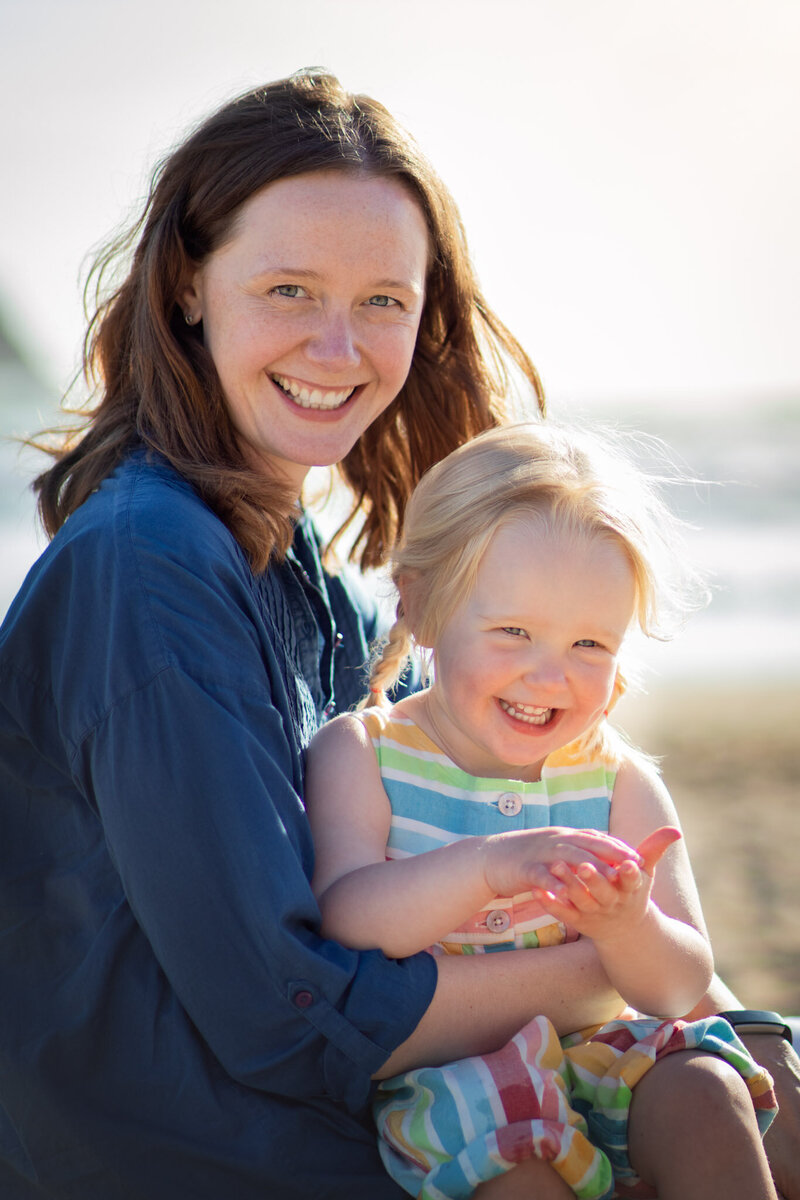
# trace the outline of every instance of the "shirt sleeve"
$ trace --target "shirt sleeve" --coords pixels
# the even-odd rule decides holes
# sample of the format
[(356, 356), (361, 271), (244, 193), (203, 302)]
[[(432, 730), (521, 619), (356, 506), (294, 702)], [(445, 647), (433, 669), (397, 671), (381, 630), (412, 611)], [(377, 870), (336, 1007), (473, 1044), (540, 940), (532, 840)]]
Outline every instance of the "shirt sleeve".
[(62, 677), (80, 672), (83, 693), (94, 692), (96, 713), (75, 738), (71, 769), (82, 793), (99, 814), (127, 902), (176, 998), (229, 1075), (250, 1087), (298, 1097), (329, 1096), (357, 1109), (368, 1099), (371, 1075), (413, 1030), (434, 993), (436, 968), (429, 954), (392, 962), (377, 951), (353, 952), (318, 936), (319, 913), (309, 884), (312, 862), (310, 834), (298, 790), (300, 769), (276, 675), (270, 676), (253, 618), (252, 593), (240, 562), (200, 539), (204, 552), (163, 550), (172, 537), (163, 527), (136, 542), (132, 556), (117, 546), (92, 612), (76, 612), (84, 635), (64, 639), (83, 654), (62, 664)]
[(315, 931), (318, 914), (297, 842), (297, 824), (305, 819), (277, 749), (283, 737), (274, 715), (258, 697), (201, 685), (177, 669), (169, 668), (117, 706), (83, 744), (81, 758), (129, 904), (160, 965), (196, 1027), (230, 1075), (249, 1086), (298, 1095), (326, 1094), (357, 1107), (366, 1100), (370, 1076), (414, 1027), (431, 996), (435, 966), (429, 956), (393, 963), (377, 952), (355, 953), (321, 939)]

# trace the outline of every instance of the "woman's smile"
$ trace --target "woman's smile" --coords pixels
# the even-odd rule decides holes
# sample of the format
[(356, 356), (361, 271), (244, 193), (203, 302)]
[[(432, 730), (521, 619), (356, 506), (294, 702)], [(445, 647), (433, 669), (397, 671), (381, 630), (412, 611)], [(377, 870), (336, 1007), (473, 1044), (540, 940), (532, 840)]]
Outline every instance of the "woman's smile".
[(304, 383), (288, 377), (276, 374), (269, 377), (290, 399), (293, 403), (304, 409), (331, 411), (338, 410), (359, 390), (357, 386), (340, 389), (332, 389)]

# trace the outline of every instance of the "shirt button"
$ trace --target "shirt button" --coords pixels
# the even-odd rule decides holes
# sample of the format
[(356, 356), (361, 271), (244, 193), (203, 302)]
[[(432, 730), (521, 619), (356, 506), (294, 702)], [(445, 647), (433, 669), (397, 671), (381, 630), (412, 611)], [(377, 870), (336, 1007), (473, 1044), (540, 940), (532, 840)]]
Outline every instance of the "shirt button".
[(518, 815), (522, 808), (522, 800), (518, 794), (511, 792), (507, 792), (500, 795), (498, 801), (499, 812), (503, 815), (509, 817)]
[(299, 990), (293, 997), (293, 1002), (296, 1007), (301, 1009), (305, 1009), (311, 1006), (314, 1000), (313, 994), (307, 990)]
[(507, 930), (511, 923), (511, 918), (508, 912), (498, 909), (488, 913), (486, 920), (487, 929), (492, 933), (501, 933)]

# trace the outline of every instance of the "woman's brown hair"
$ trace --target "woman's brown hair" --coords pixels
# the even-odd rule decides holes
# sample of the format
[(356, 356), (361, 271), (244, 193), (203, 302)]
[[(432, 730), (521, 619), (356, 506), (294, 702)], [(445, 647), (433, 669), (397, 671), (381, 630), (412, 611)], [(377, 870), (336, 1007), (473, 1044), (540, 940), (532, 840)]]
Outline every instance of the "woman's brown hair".
[[(230, 235), (241, 206), (260, 189), (280, 179), (322, 169), (352, 170), (398, 179), (419, 202), (432, 240), (426, 299), (411, 369), (399, 396), (366, 431), (338, 468), (356, 497), (344, 529), (361, 511), (365, 518), (352, 552), (365, 568), (381, 564), (401, 527), (407, 498), (426, 469), (474, 435), (501, 422), (511, 365), (529, 379), (541, 410), (544, 398), (537, 372), (526, 353), (486, 305), (477, 286), (456, 205), (416, 144), (382, 105), (367, 96), (348, 94), (333, 75), (311, 69), (241, 95), (209, 118), (156, 168), (144, 210), (135, 225), (100, 255), (86, 284), (95, 288), (95, 308), (84, 343), (84, 373), (97, 402), (78, 427), (63, 433), (54, 464), (35, 481), (42, 521), (51, 536), (136, 444), (162, 454), (229, 526), (257, 572), (264, 569), (272, 554), (284, 554), (290, 542), (295, 502), (284, 486), (248, 468), (237, 441), (214, 365), (203, 344), (201, 328), (186, 326), (178, 298), (190, 275)], [(126, 279), (107, 295), (106, 278), (133, 251)]]

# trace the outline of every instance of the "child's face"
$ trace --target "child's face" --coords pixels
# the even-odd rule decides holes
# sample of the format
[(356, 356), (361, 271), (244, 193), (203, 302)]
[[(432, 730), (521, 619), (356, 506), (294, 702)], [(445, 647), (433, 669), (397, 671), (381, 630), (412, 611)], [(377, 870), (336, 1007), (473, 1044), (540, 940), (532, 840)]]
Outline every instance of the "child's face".
[(586, 540), (541, 531), (522, 519), (504, 526), (493, 539), (481, 563), (472, 595), (458, 607), (434, 649), (435, 677), (428, 699), (429, 712), (444, 748), (465, 771), (480, 776), (538, 779), (545, 756), (576, 739), (594, 724), (608, 706), (616, 676), (618, 651), (635, 612), (635, 583), (632, 567), (619, 544), (596, 538)]

